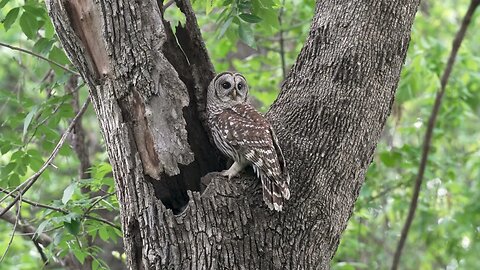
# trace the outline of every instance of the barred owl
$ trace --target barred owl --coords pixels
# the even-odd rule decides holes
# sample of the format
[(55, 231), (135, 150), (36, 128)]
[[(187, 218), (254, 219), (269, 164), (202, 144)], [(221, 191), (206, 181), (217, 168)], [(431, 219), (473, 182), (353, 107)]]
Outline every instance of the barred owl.
[(246, 101), (249, 88), (244, 77), (239, 73), (224, 72), (217, 75), (210, 83), (207, 94), (207, 107), (208, 123), (212, 133), (215, 144), (223, 154), (234, 160), (233, 166), (221, 173), (230, 179), (239, 173), (245, 166), (251, 165), (262, 183), (263, 199), (269, 208), (281, 211), (283, 206), (284, 200), (288, 200), (290, 196), (289, 186), (289, 177), (286, 167), (284, 157), (280, 148), (275, 134), (270, 124), (250, 105)]

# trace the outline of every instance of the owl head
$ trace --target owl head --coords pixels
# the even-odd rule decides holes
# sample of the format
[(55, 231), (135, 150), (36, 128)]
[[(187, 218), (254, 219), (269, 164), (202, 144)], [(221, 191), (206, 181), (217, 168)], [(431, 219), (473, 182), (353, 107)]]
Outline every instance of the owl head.
[(247, 98), (248, 92), (248, 86), (246, 80), (242, 75), (238, 73), (226, 72), (222, 72), (215, 77), (211, 82), (208, 88), (207, 99), (207, 105), (231, 106), (236, 104), (245, 102)]

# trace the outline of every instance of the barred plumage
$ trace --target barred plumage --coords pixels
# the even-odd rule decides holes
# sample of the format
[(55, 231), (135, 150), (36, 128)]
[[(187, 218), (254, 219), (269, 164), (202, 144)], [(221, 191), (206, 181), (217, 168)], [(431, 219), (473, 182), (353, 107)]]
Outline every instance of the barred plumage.
[(275, 134), (270, 124), (250, 105), (246, 101), (248, 90), (245, 78), (241, 75), (236, 73), (225, 72), (216, 76), (209, 85), (207, 97), (207, 106), (208, 122), (216, 145), (221, 152), (235, 161), (231, 168), (221, 173), (230, 179), (237, 174), (247, 165), (251, 165), (262, 183), (263, 193), (263, 199), (269, 208), (281, 211), (285, 200), (289, 199), (290, 195), (289, 186), (289, 177), (282, 152)]

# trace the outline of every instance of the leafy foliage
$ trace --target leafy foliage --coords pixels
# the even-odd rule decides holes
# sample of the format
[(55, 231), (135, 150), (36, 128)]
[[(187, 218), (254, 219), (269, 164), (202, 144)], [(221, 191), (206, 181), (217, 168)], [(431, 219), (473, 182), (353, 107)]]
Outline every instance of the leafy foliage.
[[(41, 257), (30, 239), (36, 240), (45, 235), (50, 236), (51, 242), (43, 251), (52, 264), (60, 260), (67, 260), (70, 255), (80, 262), (91, 260), (94, 269), (106, 268), (107, 264), (100, 256), (102, 249), (91, 243), (108, 242), (118, 242), (121, 235), (118, 223), (118, 203), (114, 194), (114, 184), (109, 163), (105, 163), (106, 155), (100, 147), (92, 157), (93, 165), (88, 173), (92, 177), (80, 179), (76, 169), (79, 165), (75, 151), (70, 147), (63, 145), (53, 165), (42, 174), (36, 185), (24, 195), (19, 218), (21, 222), (32, 225), (36, 230), (23, 236), (18, 231), (10, 247), (9, 245), (12, 226), (4, 221), (0, 222), (0, 255), (11, 247), (1, 264), (1, 269), (39, 269), (43, 264)], [(39, 170), (59, 140), (63, 132), (75, 114), (72, 104), (76, 101), (72, 91), (79, 93), (81, 100), (85, 100), (87, 93), (81, 83), (76, 85), (77, 89), (67, 89), (67, 85), (72, 75), (61, 68), (45, 61), (41, 61), (36, 57), (0, 47), (0, 107), (0, 187), (3, 192), (1, 198)], [(41, 1), (1, 1), (0, 12), (2, 42), (29, 50), (34, 53), (47, 58), (63, 66), (71, 65), (56, 37), (53, 27), (44, 6)], [(90, 111), (84, 116), (84, 122), (96, 123), (94, 113)], [(99, 128), (95, 125), (85, 128), (92, 134), (97, 134)], [(101, 143), (95, 136), (89, 140), (94, 145)], [(109, 221), (103, 218), (108, 215), (112, 217)]]
[[(333, 269), (388, 269), (406, 215), (419, 160), (425, 127), (450, 48), (451, 41), (468, 4), (467, 0), (423, 1), (413, 29), (412, 39), (393, 109), (350, 222), (332, 264)], [(476, 269), (480, 250), (479, 228), (480, 170), (480, 74), (479, 45), (475, 38), (480, 34), (478, 28), (472, 27), (457, 59), (438, 120), (418, 211), (404, 252), (403, 269)], [(119, 241), (121, 233), (118, 229), (118, 203), (113, 195), (114, 183), (93, 112), (89, 110), (83, 117), (83, 126), (87, 135), (86, 141), (92, 166), (86, 173), (89, 177), (81, 179), (77, 170), (81, 165), (74, 149), (64, 145), (53, 165), (44, 172), (37, 183), (23, 198), (30, 200), (21, 204), (20, 219), (36, 227), (34, 238), (47, 234), (52, 240), (45, 252), (50, 261), (67, 259), (70, 255), (80, 262), (91, 260), (94, 269), (107, 267), (101, 248), (108, 242)], [(307, 34), (314, 7), (314, 0), (281, 1), (277, 0), (196, 0), (194, 4), (207, 47), (217, 70), (237, 70), (246, 76), (252, 89), (253, 103), (265, 112), (276, 97), (285, 73), (293, 64)], [(0, 47), (0, 188), (11, 191), (40, 169), (76, 112), (72, 104), (79, 101), (68, 87), (72, 74), (57, 66), (30, 55)], [(66, 67), (73, 68), (58, 41), (42, 1), (33, 0), (17, 1), (1, 0), (0, 5), (0, 31), (3, 43), (24, 48)], [(44, 263), (30, 240), (32, 235), (20, 236), (18, 232), (0, 269), (39, 269)], [(0, 255), (9, 244), (13, 226), (0, 220)], [(173, 5), (166, 10), (173, 25), (185, 21)], [(75, 85), (81, 101), (86, 99), (87, 91), (80, 83)], [(123, 258), (119, 251), (112, 251), (109, 257)]]

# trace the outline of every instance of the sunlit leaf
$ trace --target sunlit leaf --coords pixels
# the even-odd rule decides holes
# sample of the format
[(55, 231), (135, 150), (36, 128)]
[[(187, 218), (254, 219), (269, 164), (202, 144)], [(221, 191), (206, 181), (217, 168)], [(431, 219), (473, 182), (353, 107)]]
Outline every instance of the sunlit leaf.
[(80, 248), (76, 248), (72, 250), (73, 253), (75, 257), (81, 264), (83, 264), (88, 254), (81, 249)]
[(76, 183), (72, 183), (64, 190), (62, 198), (62, 203), (65, 204), (70, 200), (75, 190), (77, 185)]
[(38, 30), (39, 26), (39, 24), (36, 19), (34, 15), (28, 12), (25, 12), (21, 15), (20, 20), (20, 25), (23, 32), (29, 39), (34, 39)]
[(220, 28), (219, 33), (219, 37), (222, 37), (231, 24), (234, 18), (235, 17), (229, 17), (222, 25)]
[(75, 236), (80, 232), (80, 228), (81, 222), (77, 219), (73, 219), (69, 222), (64, 222), (64, 225), (68, 232)]
[(252, 29), (248, 25), (241, 23), (239, 26), (239, 36), (242, 41), (246, 44), (253, 48), (255, 48), (256, 47), (254, 35)]
[(15, 22), (18, 16), (20, 9), (20, 8), (16, 7), (18, 8), (14, 8), (8, 12), (3, 21), (4, 28), (8, 31), (13, 23)]
[(22, 137), (25, 138), (26, 133), (27, 135), (28, 128), (30, 125), (33, 118), (38, 110), (38, 106), (34, 106), (31, 110), (27, 115), (24, 121), (23, 132)]
[(8, 0), (2, 0), (0, 3), (0, 9), (1, 9), (10, 1)]
[(52, 47), (55, 42), (56, 41), (45, 38), (41, 38), (39, 39), (38, 39), (33, 48), (33, 52), (34, 51), (41, 54), (46, 54), (50, 51)]
[(263, 20), (259, 17), (253, 14), (251, 14), (243, 13), (239, 15), (240, 18), (246, 22), (251, 23), (257, 23)]
[(44, 231), (46, 227), (50, 224), (50, 221), (49, 220), (45, 220), (39, 224), (36, 231), (35, 232), (34, 237), (33, 235), (33, 239), (37, 239)]

